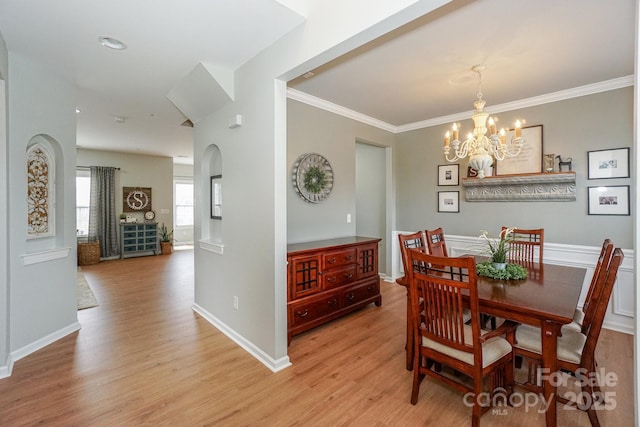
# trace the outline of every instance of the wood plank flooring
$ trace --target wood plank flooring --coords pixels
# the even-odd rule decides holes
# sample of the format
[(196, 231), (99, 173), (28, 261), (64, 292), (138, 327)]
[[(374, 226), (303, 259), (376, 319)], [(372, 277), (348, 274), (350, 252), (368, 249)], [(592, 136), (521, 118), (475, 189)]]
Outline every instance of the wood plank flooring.
[[(469, 424), (471, 409), (465, 406), (461, 394), (431, 379), (423, 381), (417, 406), (409, 403), (412, 374), (405, 370), (404, 342), (405, 318), (405, 291), (397, 285), (382, 282), (383, 303), (381, 307), (371, 305), (360, 311), (294, 338), (288, 350), (293, 367), (274, 374), (212, 326), (193, 312), (193, 251), (177, 251), (169, 256), (155, 256), (109, 261), (82, 268), (100, 306), (78, 312), (83, 329), (17, 362), (10, 378), (0, 380), (0, 426), (132, 426), (136, 425), (187, 426), (456, 426)], [(603, 390), (615, 392), (616, 409), (599, 413), (602, 426), (633, 426), (633, 373), (632, 336), (605, 330), (601, 336), (598, 359), (605, 370), (617, 373), (617, 384)], [(487, 413), (480, 419), (483, 426), (544, 426), (544, 413), (538, 413), (539, 405), (527, 410), (522, 406), (509, 408), (498, 414)], [(559, 426), (588, 426), (589, 422), (585, 413), (559, 408)]]

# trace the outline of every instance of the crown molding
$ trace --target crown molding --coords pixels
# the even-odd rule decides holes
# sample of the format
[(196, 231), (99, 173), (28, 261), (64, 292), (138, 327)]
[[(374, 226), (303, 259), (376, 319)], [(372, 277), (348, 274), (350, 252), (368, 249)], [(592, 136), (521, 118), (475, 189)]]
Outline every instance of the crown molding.
[(291, 88), (287, 88), (287, 98), (295, 100), (329, 112), (364, 123), (392, 133), (398, 133), (397, 127), (388, 123), (371, 117), (355, 111), (330, 102), (303, 92)]
[[(385, 122), (297, 90), (288, 87), (287, 92), (288, 98), (301, 102), (332, 113), (364, 123), (395, 134), (453, 122), (469, 118), (475, 111), (468, 111), (421, 121), (399, 126), (395, 126)], [(488, 107), (486, 110), (489, 114), (493, 114), (535, 106), (618, 89), (634, 85), (635, 79), (634, 75), (627, 76), (556, 92)]]

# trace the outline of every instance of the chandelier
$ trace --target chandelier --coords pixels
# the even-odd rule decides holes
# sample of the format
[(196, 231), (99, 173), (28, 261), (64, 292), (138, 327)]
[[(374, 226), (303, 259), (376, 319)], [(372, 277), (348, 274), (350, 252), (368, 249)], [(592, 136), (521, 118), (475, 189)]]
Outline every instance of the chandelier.
[[(476, 110), (472, 117), (474, 124), (473, 132), (468, 134), (466, 140), (459, 142), (459, 124), (453, 123), (452, 132), (447, 131), (444, 142), (444, 152), (446, 160), (450, 162), (455, 162), (462, 158), (469, 157), (469, 165), (478, 172), (478, 178), (485, 178), (484, 170), (493, 164), (493, 159), (502, 160), (507, 157), (515, 157), (520, 154), (524, 141), (522, 134), (521, 122), (516, 120), (513, 137), (507, 141), (505, 128), (496, 133), (496, 120), (484, 111), (485, 102), (481, 88), (481, 73), (485, 67), (481, 65), (477, 65), (471, 68), (478, 76), (478, 83), (477, 100), (473, 103)], [(453, 157), (449, 156), (453, 150)]]

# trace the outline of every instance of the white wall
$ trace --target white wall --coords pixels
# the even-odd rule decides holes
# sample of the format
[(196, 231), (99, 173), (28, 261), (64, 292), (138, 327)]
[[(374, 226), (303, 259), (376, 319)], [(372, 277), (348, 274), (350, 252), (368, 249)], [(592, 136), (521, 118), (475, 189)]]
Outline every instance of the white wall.
[[(311, 0), (309, 5), (307, 22), (293, 31), (235, 72), (235, 101), (195, 124), (195, 176), (197, 201), (207, 201), (201, 159), (209, 144), (216, 144), (221, 150), (224, 184), (224, 213), (221, 225), (224, 254), (209, 251), (207, 245), (195, 248), (195, 308), (275, 371), (288, 365), (286, 307), (287, 188), (289, 183), (286, 144), (286, 88), (282, 80), (290, 79), (410, 21), (447, 2), (391, 0), (363, 3), (356, 0)], [(244, 114), (245, 122), (242, 127), (231, 130), (226, 125), (233, 114)], [(205, 209), (196, 206), (196, 236), (200, 236)], [(239, 310), (234, 310), (232, 306), (233, 296), (239, 296)]]
[[(71, 82), (52, 73), (42, 65), (9, 51), (8, 60), (8, 150), (7, 167), (9, 175), (8, 188), (8, 199), (12, 201), (8, 208), (9, 276), (10, 311), (9, 316), (10, 346), (11, 359), (15, 360), (78, 328), (76, 297), (75, 177), (76, 141), (75, 87)], [(36, 245), (27, 245), (26, 147), (31, 138), (39, 134), (47, 135), (57, 142), (56, 165), (58, 184), (56, 191), (56, 237), (43, 243), (49, 250), (39, 252)]]
[(6, 237), (8, 234), (7, 212), (8, 206), (8, 193), (7, 184), (9, 168), (7, 155), (8, 151), (6, 121), (6, 81), (8, 74), (8, 54), (4, 40), (0, 33), (0, 171), (0, 215), (0, 236), (5, 236), (0, 243), (0, 378), (8, 375), (9, 355), (9, 281), (7, 265), (8, 263), (8, 240)]

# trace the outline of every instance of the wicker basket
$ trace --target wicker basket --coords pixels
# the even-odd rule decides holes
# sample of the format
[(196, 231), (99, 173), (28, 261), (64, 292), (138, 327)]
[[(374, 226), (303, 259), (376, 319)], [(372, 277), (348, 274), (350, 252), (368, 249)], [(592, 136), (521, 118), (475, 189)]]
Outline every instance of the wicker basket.
[(90, 265), (95, 264), (100, 262), (100, 245), (99, 241), (93, 241), (95, 242), (78, 243), (77, 248), (78, 264), (79, 266), (86, 265)]

